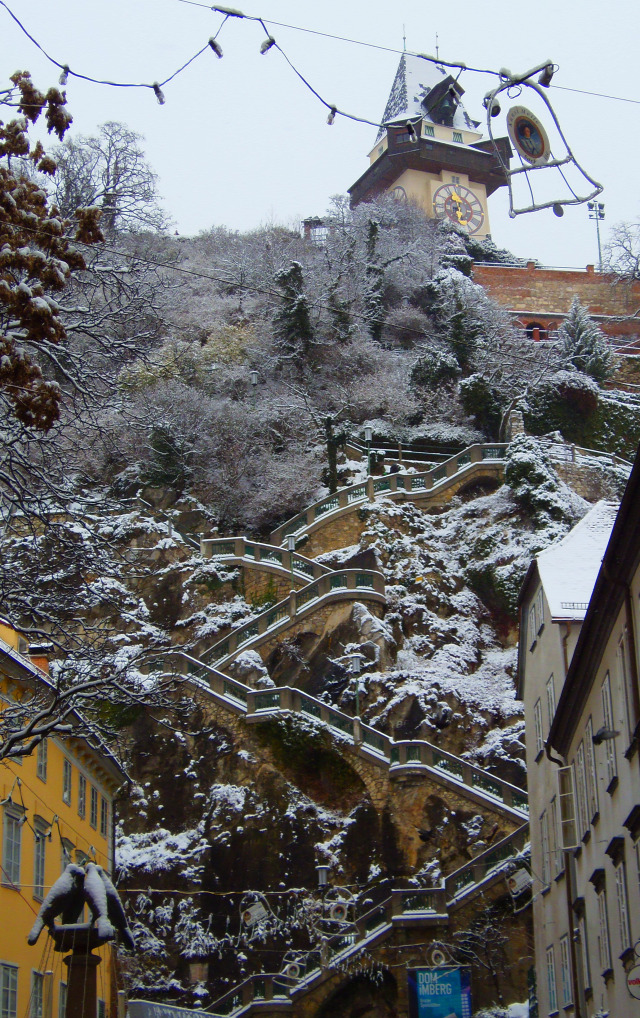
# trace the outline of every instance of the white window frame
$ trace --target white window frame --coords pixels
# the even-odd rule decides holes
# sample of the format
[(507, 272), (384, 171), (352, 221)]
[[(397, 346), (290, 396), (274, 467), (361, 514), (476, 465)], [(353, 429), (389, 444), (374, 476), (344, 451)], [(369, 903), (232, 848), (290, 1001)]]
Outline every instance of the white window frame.
[(558, 796), (560, 831), (560, 843), (563, 849), (575, 849), (578, 845), (579, 839), (576, 811), (575, 778), (573, 765), (558, 768)]
[(594, 819), (599, 813), (599, 805), (598, 788), (593, 739), (593, 724), (592, 717), (589, 717), (586, 726), (584, 739), (588, 797), (588, 803), (590, 815), (589, 820), (591, 824)]
[(551, 673), (545, 687), (546, 698), (548, 718), (549, 729), (553, 722), (556, 710), (556, 702), (554, 680), (554, 674)]
[(582, 739), (578, 746), (576, 754), (575, 764), (576, 801), (577, 807), (577, 819), (579, 830), (579, 834), (582, 838), (589, 828), (589, 811), (585, 760), (584, 743)]
[(62, 800), (65, 804), (70, 805), (72, 797), (72, 764), (65, 756), (63, 759), (63, 777)]
[(30, 999), (29, 1018), (44, 1018), (44, 974), (36, 970), (32, 970), (31, 977), (31, 990)]
[(2, 869), (2, 877), (1, 881), (3, 885), (18, 888), (20, 887), (22, 838), (22, 828), (24, 816), (15, 806), (5, 806), (3, 820)]
[(86, 800), (87, 780), (84, 774), (79, 771), (78, 782), (78, 816), (82, 819), (86, 819)]
[(45, 821), (35, 818), (34, 823), (33, 883), (33, 897), (38, 900), (42, 901), (44, 897), (45, 881), (46, 877), (46, 851), (47, 833), (48, 827)]
[[(614, 718), (610, 674), (608, 670), (601, 686), (601, 695), (603, 715), (603, 726), (609, 730), (614, 730), (613, 716)], [(603, 744), (605, 753), (605, 757), (607, 778), (607, 788), (617, 777), (617, 766), (615, 744), (615, 739), (611, 738), (604, 740)]]
[(537, 630), (536, 607), (535, 599), (529, 607), (528, 616), (528, 638), (529, 648), (531, 651), (535, 647), (537, 640)]
[(543, 724), (542, 705), (539, 697), (534, 706), (533, 714), (534, 720), (535, 744), (535, 752), (536, 758), (544, 751), (544, 733)]
[(434, 126), (430, 124), (423, 123), (423, 137), (435, 137), (435, 133)]
[(536, 607), (536, 613), (537, 617), (536, 622), (537, 623), (536, 634), (538, 636), (542, 633), (545, 624), (544, 603), (544, 598), (542, 585), (537, 592), (535, 601)]
[(463, 142), (463, 138), (462, 133), (463, 132), (454, 130), (453, 133), (453, 142), (462, 144)]
[(563, 1008), (569, 1006), (573, 1003), (570, 950), (568, 933), (560, 938), (560, 966), (561, 988), (561, 1000)]
[(592, 988), (591, 969), (589, 954), (588, 932), (587, 925), (584, 915), (579, 918), (578, 924), (580, 940), (582, 964), (583, 988), (586, 990)]
[(58, 1018), (66, 1018), (67, 987), (67, 982), (60, 981), (59, 985), (58, 1002)]
[(98, 821), (98, 790), (91, 784), (89, 785), (90, 791), (90, 806), (89, 823), (92, 828), (97, 829)]
[(624, 706), (628, 740), (631, 744), (635, 730), (636, 724), (632, 686), (631, 651), (628, 631), (625, 624), (618, 644), (617, 653), (618, 674)]
[(624, 860), (620, 860), (614, 870), (618, 919), (618, 927), (620, 939), (621, 952), (623, 952), (632, 946), (632, 939), (631, 935), (625, 864)]
[(554, 947), (552, 945), (546, 948), (546, 962), (547, 986), (549, 1009), (549, 1014), (556, 1013), (558, 1009), (557, 1000)]
[(17, 1018), (18, 978), (18, 966), (5, 963), (0, 963), (0, 1018)]
[(41, 781), (46, 782), (47, 778), (48, 748), (48, 744), (47, 739), (43, 739), (38, 745), (36, 749), (36, 775)]
[(541, 876), (543, 887), (549, 887), (551, 875), (548, 817), (546, 809), (540, 816), (540, 829), (541, 837), (540, 841), (541, 847), (541, 867), (542, 869)]
[(603, 887), (597, 894), (598, 926), (598, 950), (600, 967), (603, 973), (608, 971), (612, 968), (611, 953), (607, 908), (606, 890)]
[(558, 801), (555, 795), (550, 802), (549, 816), (550, 818), (549, 828), (551, 856), (553, 861), (552, 866), (552, 877), (559, 876), (564, 870), (561, 835), (559, 824), (559, 816)]
[(110, 813), (108, 800), (104, 796), (100, 796), (100, 834), (107, 839), (109, 830), (109, 813)]

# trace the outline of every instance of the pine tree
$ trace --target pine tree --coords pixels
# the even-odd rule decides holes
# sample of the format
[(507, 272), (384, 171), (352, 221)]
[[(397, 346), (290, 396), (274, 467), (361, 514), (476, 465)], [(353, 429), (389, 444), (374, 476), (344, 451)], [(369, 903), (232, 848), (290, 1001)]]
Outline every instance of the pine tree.
[(564, 363), (590, 376), (599, 383), (610, 377), (615, 369), (615, 357), (607, 338), (590, 317), (587, 309), (574, 297), (568, 314), (558, 331)]
[(309, 302), (304, 290), (304, 279), (302, 265), (294, 260), (289, 268), (281, 270), (275, 277), (275, 281), (282, 294), (283, 298), (273, 317), (274, 332), (281, 345), (282, 352), (285, 357), (298, 362), (307, 356), (313, 339), (313, 328), (311, 323)]

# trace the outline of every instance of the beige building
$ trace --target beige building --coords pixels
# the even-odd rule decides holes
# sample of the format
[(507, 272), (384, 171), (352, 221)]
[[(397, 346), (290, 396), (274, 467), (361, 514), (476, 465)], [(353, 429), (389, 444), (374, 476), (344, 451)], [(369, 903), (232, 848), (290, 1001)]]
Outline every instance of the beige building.
[(521, 595), (521, 633), (519, 657), (519, 695), (525, 704), (531, 833), (536, 972), (539, 1018), (558, 1014), (620, 1018), (640, 1017), (640, 1003), (628, 990), (629, 973), (640, 961), (633, 948), (640, 940), (640, 779), (638, 746), (639, 704), (637, 636), (640, 614), (640, 459), (635, 465), (621, 505), (601, 502), (563, 539), (541, 553), (531, 565)]
[(401, 201), (419, 205), (429, 217), (448, 220), (464, 233), (484, 237), (490, 233), (487, 199), (496, 189), (506, 184), (505, 170), (512, 153), (507, 138), (496, 139), (499, 158), (491, 140), (484, 140), (479, 121), (470, 118), (462, 103), (464, 89), (445, 67), (405, 52), (401, 57), (375, 144), (369, 154), (369, 167), (349, 190), (352, 206), (386, 193)]

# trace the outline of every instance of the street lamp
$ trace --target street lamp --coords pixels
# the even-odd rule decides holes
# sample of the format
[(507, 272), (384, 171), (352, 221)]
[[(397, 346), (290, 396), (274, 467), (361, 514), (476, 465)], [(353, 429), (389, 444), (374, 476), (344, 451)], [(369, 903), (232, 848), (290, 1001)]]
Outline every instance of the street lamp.
[(355, 687), (356, 709), (356, 716), (360, 718), (360, 705), (359, 701), (360, 683), (359, 677), (361, 670), (363, 655), (357, 652), (349, 656), (351, 664), (350, 671), (351, 675), (356, 677)]
[(599, 271), (602, 272), (602, 255), (600, 229), (600, 221), (605, 220), (605, 204), (594, 201), (588, 202), (589, 218), (595, 220), (596, 224), (598, 251), (599, 263)]
[(370, 450), (373, 433), (372, 429), (369, 425), (364, 428), (365, 441), (367, 445), (367, 453), (368, 475), (371, 475), (371, 459)]
[(296, 539), (294, 534), (288, 534), (287, 537), (287, 549), (290, 554), (291, 585), (291, 589), (294, 589), (294, 573), (293, 556), (295, 551), (296, 543)]

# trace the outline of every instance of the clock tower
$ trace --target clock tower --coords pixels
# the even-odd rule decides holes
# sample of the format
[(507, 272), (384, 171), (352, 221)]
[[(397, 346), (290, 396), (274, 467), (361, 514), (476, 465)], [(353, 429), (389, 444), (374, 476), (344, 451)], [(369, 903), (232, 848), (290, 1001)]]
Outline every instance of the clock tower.
[[(507, 182), (491, 141), (483, 141), (478, 122), (470, 119), (462, 104), (463, 89), (445, 68), (404, 52), (401, 58), (374, 147), (369, 155), (370, 166), (349, 190), (352, 207), (387, 192), (402, 201), (411, 201), (421, 206), (430, 217), (449, 220), (465, 233), (482, 237), (489, 235), (487, 197)], [(504, 138), (495, 141), (507, 166), (512, 154), (508, 139)]]

